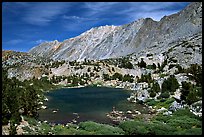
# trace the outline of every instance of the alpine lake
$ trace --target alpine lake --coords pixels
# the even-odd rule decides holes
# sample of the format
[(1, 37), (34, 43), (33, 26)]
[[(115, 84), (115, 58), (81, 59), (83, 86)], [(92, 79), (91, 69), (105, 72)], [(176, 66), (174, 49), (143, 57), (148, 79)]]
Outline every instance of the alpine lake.
[(96, 87), (83, 87), (81, 88), (63, 88), (47, 92), (45, 95), (48, 99), (48, 101), (43, 104), (47, 106), (47, 108), (45, 109), (41, 109), (38, 111), (39, 115), (39, 120), (44, 121), (46, 121), (50, 123), (59, 124), (64, 124), (72, 122), (77, 123), (84, 121), (93, 121), (106, 124), (110, 124), (113, 122), (105, 115), (108, 113), (112, 111), (113, 107), (117, 110), (123, 111), (127, 111), (135, 108), (141, 112), (142, 113), (147, 113), (147, 111), (144, 106), (144, 105), (133, 103), (128, 102), (127, 99), (130, 95), (131, 91), (130, 91), (123, 89), (118, 88)]

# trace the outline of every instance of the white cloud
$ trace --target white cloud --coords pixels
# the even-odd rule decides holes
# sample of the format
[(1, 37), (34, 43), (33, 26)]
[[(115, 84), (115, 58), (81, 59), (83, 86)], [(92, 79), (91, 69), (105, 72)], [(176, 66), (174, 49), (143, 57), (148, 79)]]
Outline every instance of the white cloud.
[(47, 25), (53, 20), (61, 14), (63, 14), (67, 9), (69, 5), (70, 4), (59, 3), (53, 2), (55, 3), (47, 2), (45, 3), (37, 3), (33, 5), (34, 6), (29, 9), (27, 9), (27, 10), (24, 17), (23, 16), (23, 21), (27, 22), (28, 23), (33, 25), (37, 25), (42, 26)]
[(104, 2), (90, 3), (88, 2), (84, 4), (90, 10), (88, 15), (93, 17), (97, 17), (99, 18), (106, 15), (112, 14), (119, 17), (122, 16), (122, 19), (127, 21), (130, 22), (136, 20), (140, 18), (151, 18), (158, 21), (159, 20), (164, 16), (167, 15), (173, 14), (181, 10), (182, 9), (177, 9), (171, 8), (177, 6), (182, 6), (183, 4), (183, 2), (139, 2)]
[(86, 7), (92, 10), (98, 10), (96, 11), (100, 10), (104, 10), (110, 7), (111, 6), (113, 6), (119, 3), (120, 2), (86, 2), (85, 5)]
[(72, 20), (85, 21), (92, 21), (99, 20), (99, 18), (89, 18), (76, 16), (68, 16), (64, 15), (63, 18), (64, 19)]
[(3, 44), (10, 45), (15, 45), (20, 43), (24, 41), (21, 39), (14, 39), (12, 40), (8, 40), (10, 41), (3, 42)]

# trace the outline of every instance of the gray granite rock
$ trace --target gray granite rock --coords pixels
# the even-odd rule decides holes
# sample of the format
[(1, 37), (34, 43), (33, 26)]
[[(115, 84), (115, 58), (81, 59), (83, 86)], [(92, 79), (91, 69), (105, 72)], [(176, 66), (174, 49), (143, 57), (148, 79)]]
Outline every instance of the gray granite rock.
[[(161, 53), (164, 49), (168, 49), (169, 45), (170, 44), (183, 38), (189, 37), (197, 33), (202, 32), (202, 2), (192, 2), (188, 6), (178, 13), (163, 17), (159, 22), (155, 21), (150, 18), (140, 19), (131, 23), (125, 25), (119, 26), (106, 26), (96, 27), (89, 30), (76, 37), (65, 40), (62, 42), (55, 41), (42, 43), (31, 49), (29, 53), (40, 56), (47, 57), (57, 60), (68, 60), (70, 61), (75, 60), (94, 59), (100, 60), (102, 59), (113, 58), (123, 56), (134, 53), (138, 54), (142, 51), (147, 52), (148, 48), (151, 52), (153, 46), (155, 53)], [(191, 61), (201, 60), (198, 56)], [(185, 59), (181, 60), (185, 62)]]
[(175, 111), (179, 109), (182, 109), (183, 107), (183, 105), (182, 104), (177, 102), (178, 101), (174, 101), (169, 108), (169, 111)]

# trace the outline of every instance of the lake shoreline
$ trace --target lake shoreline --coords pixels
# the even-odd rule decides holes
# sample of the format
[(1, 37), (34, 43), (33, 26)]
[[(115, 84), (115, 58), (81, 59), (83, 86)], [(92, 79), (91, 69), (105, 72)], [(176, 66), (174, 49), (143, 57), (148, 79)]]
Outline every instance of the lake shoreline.
[[(115, 90), (122, 90), (126, 92), (124, 92), (126, 95), (126, 97), (122, 100), (127, 101), (127, 97), (129, 97), (129, 93), (127, 92), (122, 88), (107, 87), (103, 87), (89, 86), (82, 86), (84, 87), (81, 86), (79, 87), (73, 87), (75, 88), (71, 87), (72, 88), (68, 87), (69, 88), (65, 87), (61, 87), (61, 89), (79, 89), (88, 87), (99, 88), (105, 88), (106, 91), (107, 89), (111, 90), (109, 89), (113, 90), (117, 89)], [(111, 109), (116, 105), (112, 105), (110, 110), (105, 112), (106, 113), (112, 112), (111, 111)], [(45, 109), (50, 109), (49, 111), (52, 113), (51, 110), (53, 108), (49, 108), (49, 106)], [(46, 92), (49, 94), (50, 93), (54, 94), (54, 92), (52, 89), (53, 92)], [(100, 90), (98, 93), (101, 95)], [(105, 94), (103, 92), (104, 96), (107, 92), (105, 92)], [(112, 122), (108, 124), (113, 124), (113, 122)], [(82, 123), (84, 121), (83, 119)], [(107, 115), (106, 117), (108, 118)], [(86, 121), (89, 119), (85, 120)], [(108, 96), (107, 94), (106, 96)], [(56, 113), (58, 113), (57, 111)], [(52, 121), (51, 123), (53, 123)], [(100, 121), (99, 123), (101, 123)], [(95, 90), (94, 91), (95, 93)], [(60, 109), (59, 110), (60, 112)]]

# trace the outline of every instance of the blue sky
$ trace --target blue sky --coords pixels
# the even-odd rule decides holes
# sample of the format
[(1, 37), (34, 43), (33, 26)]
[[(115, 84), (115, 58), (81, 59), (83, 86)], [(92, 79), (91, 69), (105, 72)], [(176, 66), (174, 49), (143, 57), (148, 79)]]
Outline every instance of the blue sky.
[(190, 2), (2, 2), (2, 46), (3, 50), (11, 50), (27, 52), (28, 50), (44, 41), (52, 41), (54, 40), (63, 41), (66, 39), (77, 36), (93, 27), (108, 25), (116, 25), (116, 26), (125, 24), (130, 23), (141, 18), (149, 17), (155, 20), (159, 21), (163, 16), (172, 14), (177, 12), (181, 10), (187, 6)]

